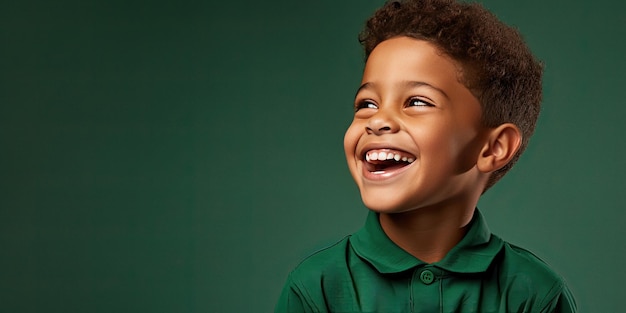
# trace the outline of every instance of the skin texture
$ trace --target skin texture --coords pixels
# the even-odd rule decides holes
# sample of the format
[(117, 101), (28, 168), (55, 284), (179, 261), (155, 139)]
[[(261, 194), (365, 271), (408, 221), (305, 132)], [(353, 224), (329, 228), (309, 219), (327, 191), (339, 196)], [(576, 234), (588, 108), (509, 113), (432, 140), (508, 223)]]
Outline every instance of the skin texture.
[[(380, 213), (381, 226), (391, 240), (410, 253), (426, 262), (437, 262), (461, 239), (491, 172), (505, 165), (512, 157), (519, 146), (521, 135), (513, 124), (505, 124), (495, 128), (486, 128), (481, 122), (481, 104), (460, 81), (458, 64), (429, 42), (407, 37), (395, 37), (382, 42), (371, 53), (366, 64), (361, 85), (355, 99), (355, 116), (344, 137), (344, 147), (349, 169), (361, 193), (362, 200), (368, 208)], [(374, 170), (364, 162), (366, 153), (374, 149), (378, 151), (395, 151), (414, 156), (415, 161), (408, 165), (387, 170)]]

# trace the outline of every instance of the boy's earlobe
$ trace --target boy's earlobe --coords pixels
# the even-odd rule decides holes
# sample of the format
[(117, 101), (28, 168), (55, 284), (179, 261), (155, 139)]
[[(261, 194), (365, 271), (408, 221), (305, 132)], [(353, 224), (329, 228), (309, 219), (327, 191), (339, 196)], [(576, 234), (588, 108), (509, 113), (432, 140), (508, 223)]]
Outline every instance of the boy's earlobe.
[(515, 155), (521, 145), (522, 135), (518, 127), (511, 123), (505, 123), (493, 129), (491, 129), (484, 146), (477, 161), (477, 167), (481, 172), (488, 173), (498, 170), (507, 164)]

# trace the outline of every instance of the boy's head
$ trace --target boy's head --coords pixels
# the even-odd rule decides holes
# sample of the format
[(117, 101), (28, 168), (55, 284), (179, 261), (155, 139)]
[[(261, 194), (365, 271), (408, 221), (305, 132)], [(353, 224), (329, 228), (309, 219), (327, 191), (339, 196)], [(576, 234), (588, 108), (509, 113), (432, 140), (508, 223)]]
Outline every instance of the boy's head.
[(412, 1), (389, 1), (369, 19), (359, 38), (365, 50), (366, 58), (380, 42), (396, 36), (406, 36), (429, 41), (460, 64), (460, 79), (480, 101), (482, 108), (482, 118), (485, 126), (494, 127), (507, 122), (515, 124), (522, 131), (522, 143), (515, 157), (504, 167), (493, 173), (485, 189), (490, 187), (496, 182), (512, 167), (526, 147), (534, 131), (539, 112), (542, 93), (541, 83), (542, 65), (536, 60), (518, 32), (500, 21), (491, 13), (477, 3), (461, 3), (451, 0), (414, 0)]
[[(371, 17), (359, 38), (365, 49), (367, 61), (362, 83), (355, 100), (355, 119), (346, 134), (344, 142), (349, 166), (367, 205), (376, 207), (373, 201), (384, 204), (395, 202), (386, 194), (397, 193), (399, 188), (386, 184), (395, 180), (403, 181), (409, 195), (426, 190), (432, 195), (442, 191), (441, 200), (451, 197), (466, 197), (462, 194), (477, 182), (481, 193), (492, 185), (508, 171), (524, 149), (533, 132), (540, 108), (542, 68), (516, 31), (500, 22), (497, 18), (477, 4), (459, 3), (446, 0), (390, 1)], [(490, 153), (505, 151), (503, 159), (486, 161), (485, 156)], [(364, 190), (377, 190), (369, 195), (369, 204)], [(381, 151), (386, 161), (380, 161)]]

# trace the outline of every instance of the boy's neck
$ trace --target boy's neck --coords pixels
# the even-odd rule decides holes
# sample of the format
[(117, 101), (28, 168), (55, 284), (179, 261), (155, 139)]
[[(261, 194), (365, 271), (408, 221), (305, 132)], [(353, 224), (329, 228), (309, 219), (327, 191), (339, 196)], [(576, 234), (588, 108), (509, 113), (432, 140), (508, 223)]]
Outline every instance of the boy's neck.
[(383, 213), (379, 214), (380, 225), (389, 238), (398, 246), (417, 258), (427, 263), (433, 263), (442, 260), (446, 255), (463, 237), (467, 231), (467, 227), (472, 218), (476, 206), (469, 206), (466, 208), (422, 208), (408, 212), (391, 214)]

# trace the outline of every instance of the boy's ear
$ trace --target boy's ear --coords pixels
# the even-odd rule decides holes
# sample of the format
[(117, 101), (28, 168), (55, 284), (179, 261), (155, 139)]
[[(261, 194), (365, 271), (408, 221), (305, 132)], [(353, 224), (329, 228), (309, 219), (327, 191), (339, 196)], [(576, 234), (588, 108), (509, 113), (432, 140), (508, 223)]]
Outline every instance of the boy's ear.
[(520, 146), (522, 138), (522, 135), (519, 129), (513, 123), (506, 123), (490, 130), (484, 145), (477, 161), (477, 167), (481, 172), (488, 173), (495, 171), (503, 167), (511, 160), (518, 150)]

